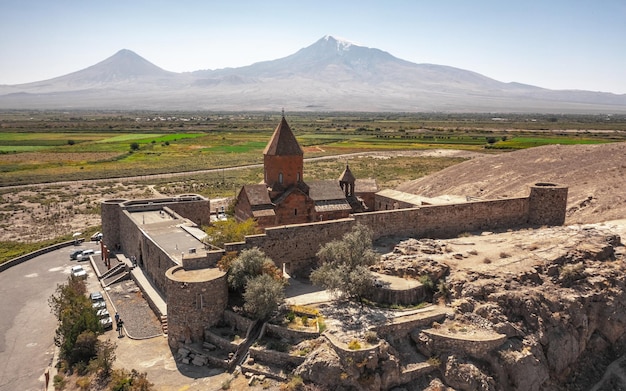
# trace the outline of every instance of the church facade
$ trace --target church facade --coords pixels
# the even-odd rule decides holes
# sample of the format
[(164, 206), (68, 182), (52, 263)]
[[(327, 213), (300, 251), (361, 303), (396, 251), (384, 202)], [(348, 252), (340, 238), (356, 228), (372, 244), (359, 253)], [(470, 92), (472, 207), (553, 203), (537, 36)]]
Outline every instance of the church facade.
[(236, 197), (235, 216), (239, 222), (251, 218), (262, 228), (281, 225), (306, 223), (344, 218), (351, 214), (374, 210), (374, 196), (378, 189), (374, 179), (357, 180), (348, 166), (336, 181), (328, 180), (303, 182), (303, 152), (283, 114), (283, 116), (264, 151), (264, 181), (259, 184), (244, 185)]

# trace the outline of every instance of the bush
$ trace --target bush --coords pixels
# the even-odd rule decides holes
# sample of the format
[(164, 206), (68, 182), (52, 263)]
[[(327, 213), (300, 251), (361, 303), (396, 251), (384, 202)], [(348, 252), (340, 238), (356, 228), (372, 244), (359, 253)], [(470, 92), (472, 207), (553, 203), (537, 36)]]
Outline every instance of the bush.
[(348, 345), (348, 348), (351, 350), (357, 350), (361, 349), (361, 346), (358, 340), (357, 339), (352, 339)]
[(56, 391), (60, 391), (64, 390), (65, 386), (67, 385), (67, 381), (65, 377), (62, 374), (58, 374), (53, 377), (53, 385)]
[(305, 389), (303, 379), (299, 376), (294, 376), (286, 383), (281, 384), (280, 387), (280, 391), (298, 391), (303, 390)]
[(364, 337), (365, 341), (371, 344), (378, 342), (378, 336), (376, 332), (372, 331), (367, 331)]

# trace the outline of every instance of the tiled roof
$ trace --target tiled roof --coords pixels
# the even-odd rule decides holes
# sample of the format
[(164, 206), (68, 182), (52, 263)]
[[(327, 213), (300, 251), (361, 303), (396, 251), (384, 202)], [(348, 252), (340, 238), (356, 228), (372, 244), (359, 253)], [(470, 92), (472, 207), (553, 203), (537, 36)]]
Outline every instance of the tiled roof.
[(356, 179), (355, 177), (349, 168), (349, 167), (347, 164), (346, 167), (344, 171), (341, 175), (338, 180), (341, 182), (353, 183)]
[(262, 209), (260, 210), (252, 211), (253, 217), (257, 218), (260, 217), (275, 216), (275, 212), (274, 209)]
[(263, 153), (266, 155), (289, 156), (302, 156), (303, 152), (284, 116), (281, 121), (275, 130)]
[(352, 211), (352, 208), (345, 198), (341, 200), (331, 200), (315, 201), (315, 211), (319, 213), (319, 212), (323, 212), (336, 211), (341, 210)]
[(257, 184), (255, 185), (244, 185), (243, 189), (250, 203), (251, 207), (255, 208), (253, 207), (260, 205), (271, 205), (272, 203), (269, 197), (268, 191), (266, 185), (262, 184)]
[(367, 192), (370, 193), (374, 193), (378, 192), (378, 188), (376, 180), (372, 178), (367, 178), (363, 179), (357, 179), (355, 183), (355, 193), (363, 193)]
[(316, 181), (306, 182), (309, 186), (309, 195), (314, 201), (333, 200), (345, 200), (345, 195), (341, 189), (338, 182), (330, 180), (323, 181)]

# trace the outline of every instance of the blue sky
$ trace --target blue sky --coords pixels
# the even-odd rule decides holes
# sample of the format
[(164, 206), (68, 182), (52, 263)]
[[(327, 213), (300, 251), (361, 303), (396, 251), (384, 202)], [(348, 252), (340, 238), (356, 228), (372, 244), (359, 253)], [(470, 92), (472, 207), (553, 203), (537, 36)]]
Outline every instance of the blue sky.
[(626, 0), (468, 0), (302, 1), (298, 0), (284, 1), (260, 0), (256, 1), (64, 0), (1, 0), (0, 5), (0, 84), (14, 84), (48, 79), (85, 68), (105, 59), (121, 49), (130, 49), (161, 68), (177, 72), (240, 66), (287, 56), (327, 35), (343, 38), (361, 45), (381, 49), (410, 62), (442, 64), (474, 71), (504, 82), (514, 81), (555, 89), (574, 89), (626, 93)]

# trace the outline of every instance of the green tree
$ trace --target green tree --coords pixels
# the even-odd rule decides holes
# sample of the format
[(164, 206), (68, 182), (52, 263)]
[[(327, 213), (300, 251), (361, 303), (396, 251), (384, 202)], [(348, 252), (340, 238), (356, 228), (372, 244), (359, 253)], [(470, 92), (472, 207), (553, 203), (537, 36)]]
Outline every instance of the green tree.
[(354, 297), (361, 301), (363, 294), (373, 286), (373, 277), (368, 267), (378, 262), (379, 258), (372, 246), (372, 233), (369, 228), (358, 223), (351, 231), (345, 234), (341, 240), (335, 240), (324, 245), (317, 253), (321, 266), (311, 273), (311, 280), (314, 284), (319, 285), (332, 292), (349, 298)]
[(222, 248), (223, 248), (225, 243), (230, 243), (243, 241), (246, 235), (251, 235), (258, 234), (259, 230), (255, 221), (251, 219), (242, 222), (238, 222), (232, 219), (213, 222), (210, 226), (205, 228), (205, 232), (207, 236), (204, 241), (207, 244)]
[(244, 310), (255, 319), (268, 319), (284, 300), (284, 286), (282, 282), (278, 281), (268, 274), (262, 274), (251, 279), (247, 282), (243, 296), (244, 300)]
[(263, 274), (267, 274), (272, 278), (278, 280), (282, 278), (282, 275), (271, 259), (265, 255), (262, 251), (255, 247), (251, 249), (243, 250), (235, 260), (231, 263), (227, 279), (229, 286), (234, 290), (239, 291), (246, 287), (249, 280)]
[(135, 142), (132, 142), (130, 145), (130, 147), (131, 151), (135, 151), (139, 149), (139, 143)]
[(99, 372), (102, 377), (105, 378), (110, 376), (112, 369), (113, 362), (115, 361), (116, 357), (115, 350), (116, 352), (117, 345), (109, 340), (103, 340), (97, 342), (96, 349), (96, 357), (91, 360), (89, 364), (89, 368), (91, 372), (95, 373)]
[[(81, 339), (81, 345), (75, 347), (80, 335), (86, 332), (91, 332), (96, 335), (101, 334), (103, 330), (96, 313), (96, 310), (92, 308), (90, 301), (85, 295), (86, 289), (84, 281), (70, 276), (67, 283), (58, 285), (56, 291), (49, 299), (49, 304), (52, 312), (58, 320), (58, 325), (56, 330), (54, 339), (55, 343), (60, 349), (60, 358), (67, 360), (71, 366), (83, 360), (84, 345), (86, 336)], [(83, 363), (88, 363), (88, 360)]]

